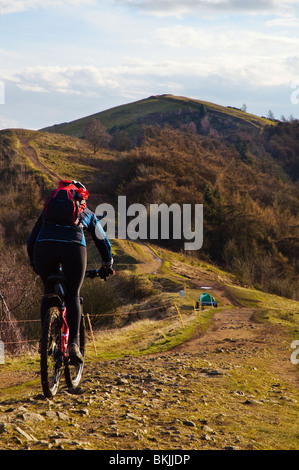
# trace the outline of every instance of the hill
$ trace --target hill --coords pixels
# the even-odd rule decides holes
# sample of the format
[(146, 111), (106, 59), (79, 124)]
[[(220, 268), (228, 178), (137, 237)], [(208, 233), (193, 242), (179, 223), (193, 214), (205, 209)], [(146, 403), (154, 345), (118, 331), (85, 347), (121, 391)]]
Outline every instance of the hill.
[(170, 95), (158, 95), (107, 110), (67, 123), (59, 124), (41, 129), (41, 131), (59, 133), (82, 138), (88, 124), (94, 119), (99, 120), (107, 129), (107, 131), (113, 135), (119, 131), (126, 132), (134, 144), (139, 143), (142, 136), (144, 126), (155, 125), (159, 125), (163, 126), (166, 124), (176, 127), (193, 124), (199, 133), (208, 133), (211, 128), (216, 132), (223, 136), (233, 138), (232, 134), (249, 131), (252, 132), (274, 123), (266, 119), (255, 116), (234, 108), (226, 107), (203, 101)]
[[(131, 103), (119, 106), (67, 123), (59, 124), (41, 129), (41, 131), (83, 138), (87, 127), (93, 120), (99, 120), (111, 136), (110, 148), (114, 150), (129, 150), (141, 144), (144, 138), (144, 132), (149, 127), (159, 126), (163, 128), (167, 126), (191, 131), (203, 136), (208, 136), (221, 141), (236, 148), (244, 160), (250, 161), (250, 154), (257, 156), (261, 162), (271, 156), (277, 173), (281, 170), (294, 180), (299, 179), (299, 164), (298, 151), (299, 125), (298, 121), (290, 122), (281, 122), (269, 120), (263, 117), (259, 117), (229, 106), (225, 107), (216, 104), (189, 98), (170, 95), (157, 95)], [(280, 164), (278, 169), (276, 163)]]

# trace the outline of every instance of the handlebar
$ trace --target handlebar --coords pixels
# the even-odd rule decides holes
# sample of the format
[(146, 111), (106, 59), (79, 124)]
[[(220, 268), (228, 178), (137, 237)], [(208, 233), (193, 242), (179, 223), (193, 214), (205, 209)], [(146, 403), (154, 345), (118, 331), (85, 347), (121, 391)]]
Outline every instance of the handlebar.
[(85, 277), (90, 278), (92, 279), (96, 277), (100, 277), (101, 279), (105, 280), (109, 277), (107, 276), (114, 275), (115, 273), (115, 271), (111, 268), (107, 268), (101, 267), (103, 268), (91, 270), (87, 270), (85, 274)]

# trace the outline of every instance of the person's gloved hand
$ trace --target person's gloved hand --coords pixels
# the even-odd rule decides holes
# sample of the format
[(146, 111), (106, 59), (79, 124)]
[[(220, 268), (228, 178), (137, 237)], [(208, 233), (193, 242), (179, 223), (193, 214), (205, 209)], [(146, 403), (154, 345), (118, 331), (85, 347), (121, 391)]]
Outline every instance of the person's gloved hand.
[(113, 258), (111, 258), (111, 260), (107, 262), (103, 262), (102, 265), (102, 267), (109, 269), (110, 267), (112, 270), (113, 264)]
[(110, 258), (112, 259), (108, 262), (103, 262), (101, 267), (99, 271), (99, 276), (104, 279), (106, 279), (109, 275), (113, 275), (114, 274), (113, 265), (113, 258)]

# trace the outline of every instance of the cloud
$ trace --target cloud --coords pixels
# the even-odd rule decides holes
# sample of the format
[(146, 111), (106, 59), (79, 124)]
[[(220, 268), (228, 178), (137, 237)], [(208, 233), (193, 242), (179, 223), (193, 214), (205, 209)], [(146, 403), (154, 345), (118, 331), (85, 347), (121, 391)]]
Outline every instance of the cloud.
[(182, 17), (186, 15), (192, 15), (199, 13), (210, 15), (227, 13), (248, 14), (278, 14), (291, 13), (296, 7), (297, 0), (250, 0), (246, 1), (242, 0), (111, 0), (112, 3), (133, 8), (141, 13), (159, 16), (173, 16)]
[(186, 51), (191, 50), (195, 51), (201, 49), (207, 52), (207, 55), (211, 55), (216, 50), (219, 56), (221, 52), (229, 52), (231, 56), (238, 58), (241, 52), (245, 55), (255, 55), (256, 57), (267, 54), (271, 57), (275, 57), (281, 54), (288, 54), (293, 50), (294, 52), (298, 51), (299, 45), (299, 38), (293, 35), (271, 33), (236, 27), (230, 29), (219, 27), (204, 28), (191, 26), (175, 25), (176, 26), (158, 28), (153, 32), (152, 37), (163, 44), (171, 48), (184, 49), (186, 55)]
[(56, 92), (69, 95), (72, 94), (76, 95), (89, 96), (95, 95), (103, 90), (108, 89), (110, 90), (119, 88), (120, 84), (117, 78), (117, 70), (105, 69), (97, 68), (93, 66), (37, 66), (35, 67), (27, 67), (23, 70), (19, 71), (5, 70), (0, 71), (0, 80), (15, 85), (20, 89), (24, 91), (28, 91), (38, 93), (51, 93)]
[[(245, 101), (250, 111), (256, 114), (266, 114), (269, 108), (276, 114), (294, 114), (296, 110), (290, 101), (292, 90), (290, 84), (296, 74), (286, 76), (281, 73), (281, 65), (261, 58), (259, 64), (249, 64), (243, 58), (237, 65), (228, 56), (222, 60), (208, 61), (184, 60), (177, 59), (157, 61), (128, 57), (120, 65), (102, 68), (77, 66), (69, 67), (29, 67), (21, 71), (0, 72), (0, 80), (4, 80), (6, 95), (5, 104), (0, 105), (0, 127), (21, 127), (37, 129), (48, 126), (52, 123), (75, 119), (119, 105), (152, 95), (167, 93), (201, 99), (224, 105), (241, 106)], [(294, 55), (290, 63), (284, 64), (285, 70), (291, 67), (298, 68), (299, 57)], [(18, 124), (12, 121), (13, 116), (18, 116)]]
[[(194, 12), (195, 10), (209, 12), (260, 12), (273, 12), (284, 11), (296, 6), (296, 0), (252, 0), (248, 1), (240, 0), (109, 0), (113, 4), (135, 8), (141, 12), (154, 14), (163, 16), (166, 15), (181, 15)], [(97, 6), (100, 2), (97, 0), (0, 0), (0, 15), (12, 13), (17, 13), (28, 10), (38, 8), (59, 7), (67, 5), (72, 5), (76, 6), (85, 5), (90, 5)]]
[(9, 118), (4, 117), (0, 116), (0, 129), (4, 129), (13, 128), (17, 127), (18, 123), (15, 119)]
[(33, 9), (38, 8), (59, 7), (67, 5), (94, 5), (98, 2), (95, 0), (0, 0), (0, 15), (15, 13), (19, 13), (24, 11)]
[(299, 19), (294, 17), (284, 16), (286, 17), (281, 17), (275, 18), (266, 22), (265, 25), (268, 27), (273, 27), (277, 28), (278, 27), (291, 29), (292, 28), (298, 28), (299, 26)]
[(208, 28), (176, 25), (169, 27), (157, 28), (152, 35), (153, 46), (159, 44), (161, 49), (167, 47), (169, 57), (176, 55), (176, 61), (181, 63), (182, 74), (189, 68), (189, 73), (203, 76), (210, 75), (217, 76), (236, 84), (244, 81), (253, 86), (274, 86), (288, 84), (296, 72), (299, 76), (299, 68), (293, 58), (298, 56), (299, 44), (299, 39), (296, 35), (279, 34), (267, 31), (263, 32), (237, 27), (229, 29), (220, 27), (214, 27)]
[[(26, 67), (22, 70), (0, 70), (0, 80), (18, 88), (24, 92), (33, 92), (37, 94), (59, 94), (85, 97), (100, 97), (106, 94), (128, 97), (164, 88), (169, 92), (175, 93), (171, 88), (175, 85), (175, 90), (181, 90), (191, 82), (213, 79), (212, 80), (236, 86), (263, 87), (288, 86), (295, 76), (299, 76), (299, 64), (298, 59), (299, 39), (283, 37), (278, 38), (274, 35), (247, 31), (243, 37), (246, 48), (238, 42), (239, 31), (217, 31), (218, 45), (214, 50), (215, 37), (213, 31), (208, 32), (199, 28), (178, 27), (157, 29), (152, 36), (153, 42), (164, 43), (174, 50), (174, 54), (168, 54), (167, 58), (143, 58), (132, 56), (125, 57), (120, 64), (108, 66), (38, 66)], [(194, 48), (189, 57), (186, 51), (189, 45)]]
[(296, 6), (296, 0), (252, 0), (248, 1), (240, 0), (112, 0), (112, 2), (116, 4), (135, 8), (142, 12), (161, 16), (168, 15), (174, 15), (181, 16), (185, 14), (194, 14), (195, 10), (199, 11), (213, 13), (221, 12), (252, 13), (258, 13), (262, 12), (269, 13), (275, 13), (284, 10), (288, 10), (291, 8)]

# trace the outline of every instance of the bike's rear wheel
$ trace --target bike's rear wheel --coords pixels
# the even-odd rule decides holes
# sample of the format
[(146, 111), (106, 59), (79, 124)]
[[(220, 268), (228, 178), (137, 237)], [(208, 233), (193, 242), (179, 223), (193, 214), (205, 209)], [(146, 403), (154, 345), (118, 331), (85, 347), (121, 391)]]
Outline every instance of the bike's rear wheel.
[[(84, 362), (79, 364), (65, 364), (65, 377), (66, 383), (69, 388), (77, 388), (81, 380), (84, 366)], [(85, 352), (85, 328), (84, 317), (82, 314), (80, 324), (79, 345), (81, 354), (84, 359)]]
[(44, 394), (47, 398), (53, 397), (57, 392), (62, 372), (63, 360), (61, 350), (62, 345), (61, 332), (61, 318), (59, 309), (55, 307), (50, 307), (47, 312), (43, 324), (41, 343), (41, 377), (42, 387)]

